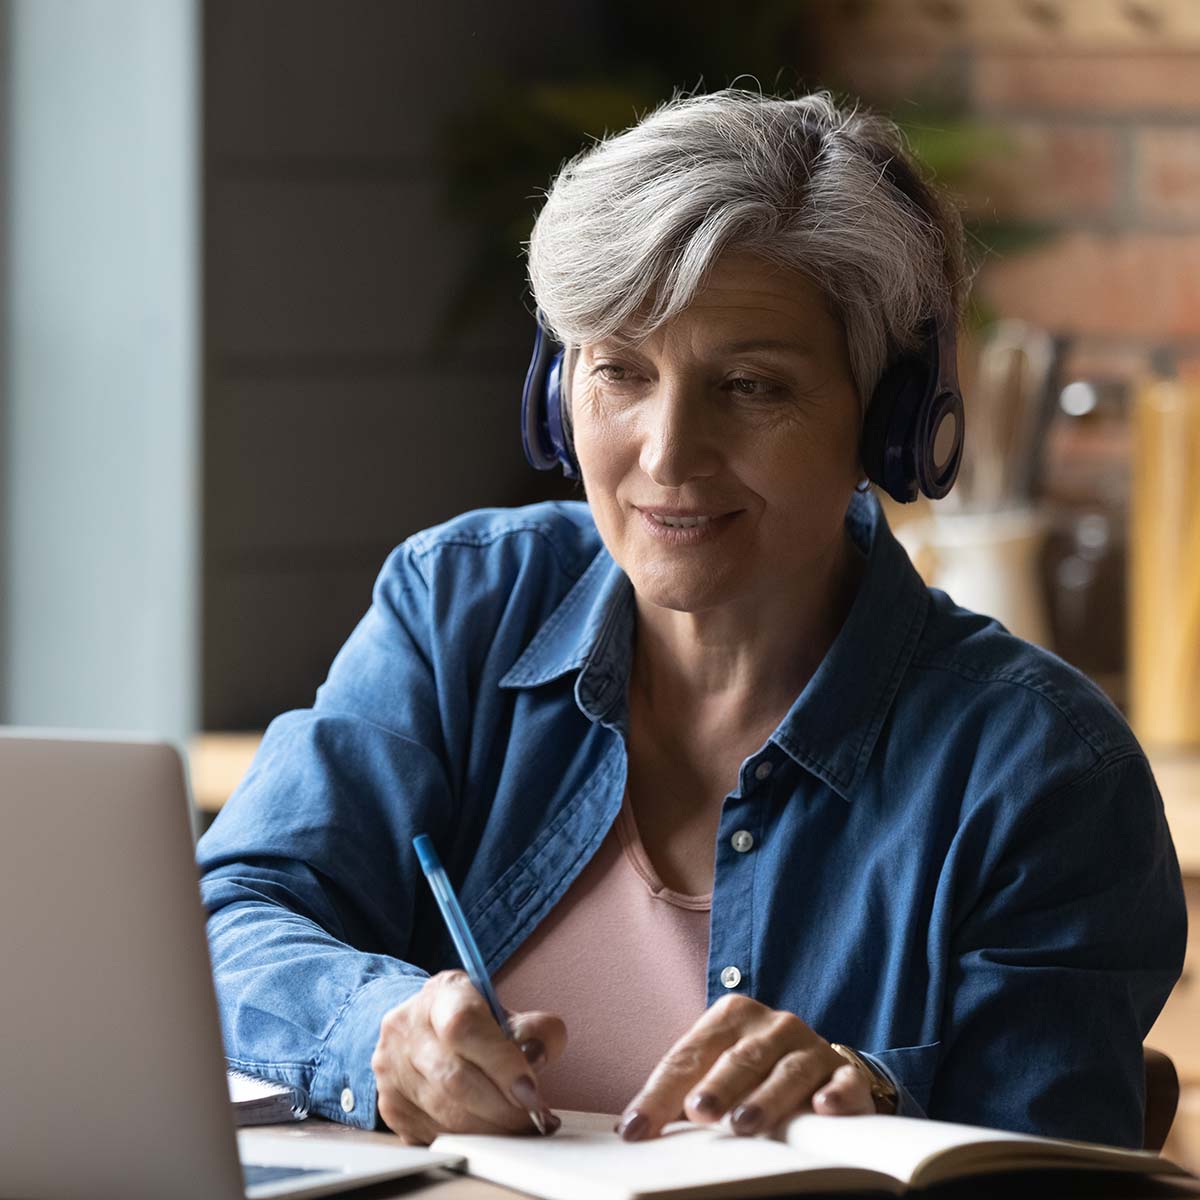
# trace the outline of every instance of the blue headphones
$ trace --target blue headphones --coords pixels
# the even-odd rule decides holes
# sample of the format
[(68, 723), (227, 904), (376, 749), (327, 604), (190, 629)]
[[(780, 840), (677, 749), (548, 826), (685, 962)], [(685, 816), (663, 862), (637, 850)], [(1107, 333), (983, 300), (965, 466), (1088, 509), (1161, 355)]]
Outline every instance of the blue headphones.
[[(944, 497), (954, 484), (961, 462), (964, 440), (964, 407), (957, 380), (956, 341), (952, 322), (929, 318), (922, 328), (923, 346), (919, 352), (902, 356), (884, 371), (867, 406), (859, 452), (867, 477), (900, 503), (912, 502), (921, 492), (933, 501)], [(560, 466), (568, 478), (579, 478), (579, 468), (563, 423), (564, 382), (562, 378), (564, 349), (546, 330), (539, 311), (533, 353), (526, 376), (522, 399), (522, 437), (526, 459), (539, 471)]]

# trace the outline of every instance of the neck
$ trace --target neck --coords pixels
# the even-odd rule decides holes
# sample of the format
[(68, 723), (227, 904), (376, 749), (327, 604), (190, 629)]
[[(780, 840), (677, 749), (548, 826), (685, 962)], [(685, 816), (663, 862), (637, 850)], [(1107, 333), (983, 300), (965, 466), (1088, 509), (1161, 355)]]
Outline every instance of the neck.
[(781, 581), (765, 595), (702, 612), (681, 612), (658, 607), (637, 598), (637, 635), (630, 683), (641, 707), (658, 721), (677, 726), (681, 723), (699, 733), (707, 724), (716, 729), (774, 727), (815, 672), (836, 637), (853, 602), (866, 560), (847, 535), (842, 535), (810, 569), (804, 580)]

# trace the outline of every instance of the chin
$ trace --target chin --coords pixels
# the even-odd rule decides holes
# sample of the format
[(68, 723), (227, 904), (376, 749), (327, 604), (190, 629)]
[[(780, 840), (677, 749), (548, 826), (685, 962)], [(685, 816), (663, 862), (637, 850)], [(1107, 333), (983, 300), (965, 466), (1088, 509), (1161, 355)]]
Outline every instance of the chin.
[(734, 598), (736, 590), (731, 581), (718, 575), (687, 572), (672, 569), (656, 571), (650, 567), (629, 573), (635, 592), (641, 600), (661, 608), (682, 612), (698, 612), (714, 608)]

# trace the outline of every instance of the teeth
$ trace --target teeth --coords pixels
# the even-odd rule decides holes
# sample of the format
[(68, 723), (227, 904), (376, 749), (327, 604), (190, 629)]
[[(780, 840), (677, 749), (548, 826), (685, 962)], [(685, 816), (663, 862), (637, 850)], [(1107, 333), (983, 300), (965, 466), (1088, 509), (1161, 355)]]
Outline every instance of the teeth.
[(651, 515), (656, 522), (667, 527), (688, 528), (706, 524), (711, 519), (709, 516), (679, 517), (665, 516), (652, 513)]

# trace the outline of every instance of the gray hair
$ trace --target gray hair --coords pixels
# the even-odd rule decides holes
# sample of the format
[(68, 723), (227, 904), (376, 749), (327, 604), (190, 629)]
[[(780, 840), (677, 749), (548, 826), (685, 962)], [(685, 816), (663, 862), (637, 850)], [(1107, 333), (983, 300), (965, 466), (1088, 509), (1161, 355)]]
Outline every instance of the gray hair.
[(819, 286), (845, 331), (853, 379), (864, 406), (886, 366), (898, 355), (918, 347), (921, 322), (936, 313), (956, 325), (969, 283), (964, 261), (962, 222), (955, 207), (921, 176), (895, 123), (875, 114), (838, 107), (826, 91), (786, 100), (736, 88), (706, 94), (677, 95), (635, 125), (590, 146), (565, 163), (549, 190), (528, 244), (528, 274), (535, 302), (550, 332), (570, 348), (607, 338), (638, 342), (690, 305), (718, 257), (728, 249), (752, 253), (775, 265), (802, 271)]

